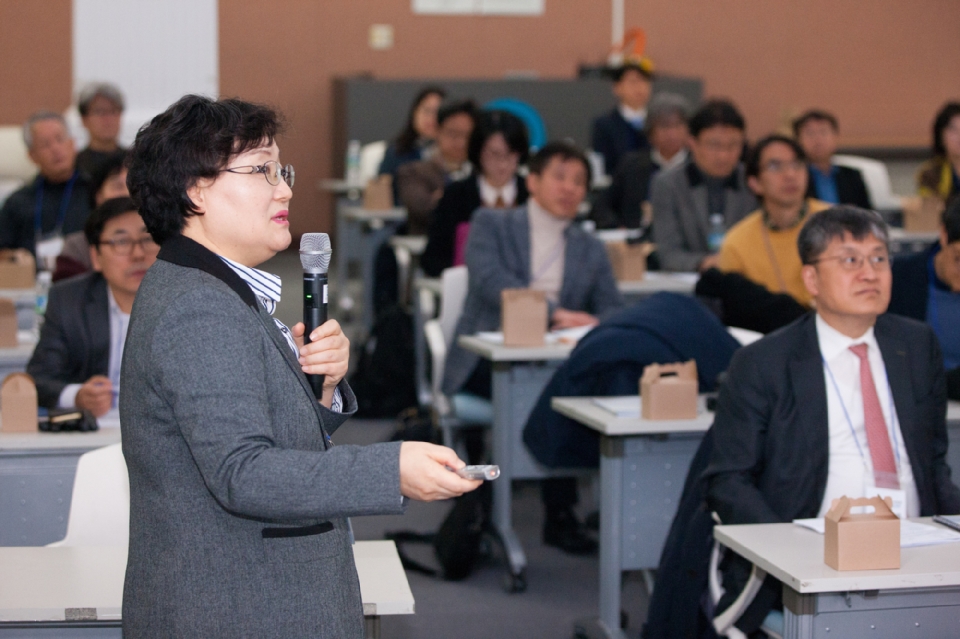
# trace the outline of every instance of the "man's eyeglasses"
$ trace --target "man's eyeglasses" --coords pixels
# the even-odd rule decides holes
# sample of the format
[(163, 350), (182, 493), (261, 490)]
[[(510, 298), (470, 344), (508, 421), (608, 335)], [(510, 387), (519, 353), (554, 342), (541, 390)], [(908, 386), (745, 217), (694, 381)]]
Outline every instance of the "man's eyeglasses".
[(127, 256), (131, 254), (135, 245), (139, 246), (143, 252), (149, 254), (157, 251), (159, 247), (150, 234), (135, 240), (128, 237), (123, 237), (110, 240), (104, 240), (100, 241), (99, 245), (109, 245), (117, 255), (123, 256)]
[(279, 184), (282, 178), (291, 189), (294, 185), (295, 179), (295, 171), (293, 165), (282, 166), (278, 161), (266, 161), (263, 165), (233, 167), (221, 170), (221, 172), (228, 172), (240, 174), (254, 174), (259, 173), (263, 174), (269, 184), (275, 186)]
[(890, 268), (890, 259), (888, 255), (873, 255), (867, 256), (860, 254), (850, 254), (838, 256), (823, 257), (813, 261), (813, 264), (828, 260), (834, 260), (838, 261), (842, 269), (848, 271), (859, 271), (863, 266), (865, 262), (870, 264), (871, 268), (875, 271), (883, 271)]
[(805, 170), (806, 166), (805, 163), (799, 160), (785, 161), (775, 160), (771, 160), (766, 163), (762, 167), (764, 171), (778, 174), (790, 170), (799, 172)]

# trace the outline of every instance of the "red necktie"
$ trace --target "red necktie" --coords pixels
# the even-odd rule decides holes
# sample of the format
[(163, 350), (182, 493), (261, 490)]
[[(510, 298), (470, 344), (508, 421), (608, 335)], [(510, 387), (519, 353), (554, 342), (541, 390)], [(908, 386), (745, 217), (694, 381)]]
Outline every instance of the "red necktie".
[(893, 451), (867, 356), (867, 344), (862, 343), (849, 346), (850, 350), (860, 359), (860, 382), (863, 405), (865, 429), (873, 466), (876, 487), (898, 489), (900, 488)]

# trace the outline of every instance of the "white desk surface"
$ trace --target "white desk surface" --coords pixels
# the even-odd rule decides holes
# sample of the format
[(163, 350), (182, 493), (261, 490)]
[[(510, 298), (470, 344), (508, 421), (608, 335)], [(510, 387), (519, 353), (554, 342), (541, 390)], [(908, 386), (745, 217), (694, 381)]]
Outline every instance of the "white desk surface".
[(618, 281), (617, 286), (622, 294), (650, 294), (663, 291), (687, 294), (692, 293), (699, 278), (699, 274), (695, 273), (677, 272), (647, 271), (643, 280), (635, 281)]
[(4, 298), (16, 300), (27, 299), (32, 299), (35, 303), (36, 299), (37, 293), (35, 288), (31, 287), (30, 288), (10, 289), (0, 289), (0, 298)]
[(484, 340), (474, 336), (459, 336), (458, 343), (461, 347), (493, 362), (564, 360), (568, 358), (575, 345), (567, 344), (546, 345), (541, 347), (510, 347)]
[[(77, 615), (76, 609), (95, 609), (84, 612), (84, 620), (119, 620), (121, 616), (122, 593), (127, 555), (127, 547), (0, 547), (0, 622), (23, 621), (64, 621), (68, 610)], [(354, 551), (361, 588), (364, 615), (414, 614), (414, 601), (393, 541), (356, 542)]]
[(428, 239), (427, 236), (421, 235), (395, 235), (388, 240), (390, 245), (393, 247), (405, 248), (413, 255), (417, 256), (422, 255), (426, 247)]
[(119, 424), (109, 427), (103, 422), (100, 430), (91, 432), (69, 432), (53, 433), (45, 432), (23, 433), (8, 433), (0, 432), (0, 452), (39, 450), (93, 449), (119, 443), (121, 439)]
[(956, 423), (960, 422), (960, 401), (950, 400), (948, 402), (946, 419), (949, 425), (951, 422)]
[(387, 209), (367, 209), (360, 205), (350, 205), (342, 207), (343, 218), (359, 222), (386, 221), (403, 221), (407, 219), (407, 210), (403, 207), (394, 207)]
[(365, 184), (351, 183), (343, 179), (320, 179), (317, 184), (317, 189), (338, 194), (345, 194), (354, 191), (364, 191)]
[[(591, 397), (555, 397), (551, 399), (551, 407), (556, 411), (605, 435), (616, 436), (682, 433), (703, 433), (713, 424), (714, 414), (706, 410), (706, 398), (702, 395), (699, 399), (698, 418), (690, 420), (648, 420), (635, 416), (618, 416), (594, 403)], [(637, 395), (635, 399), (639, 411), (640, 399)]]
[(901, 228), (891, 226), (888, 230), (890, 240), (897, 241), (916, 242), (914, 241), (933, 242), (939, 240), (939, 234), (935, 231), (907, 231)]
[[(960, 585), (960, 542), (901, 549), (901, 568), (896, 570), (837, 571), (824, 564), (824, 536), (791, 523), (773, 524), (718, 526), (714, 529), (715, 538), (721, 543), (757, 565), (800, 594), (811, 593), (954, 586)], [(917, 521), (930, 522), (929, 517)]]

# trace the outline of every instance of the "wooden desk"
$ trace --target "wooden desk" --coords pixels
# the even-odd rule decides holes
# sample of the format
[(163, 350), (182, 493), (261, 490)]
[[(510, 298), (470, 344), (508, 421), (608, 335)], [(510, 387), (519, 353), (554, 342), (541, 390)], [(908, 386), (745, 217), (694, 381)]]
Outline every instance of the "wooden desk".
[[(63, 637), (121, 637), (121, 614), (122, 594), (127, 555), (127, 547), (66, 547), (62, 548), (0, 548), (0, 637), (50, 636)], [(413, 614), (415, 603), (393, 542), (389, 541), (356, 542), (354, 552), (360, 584), (367, 637), (379, 637), (379, 618), (384, 615)]]
[(835, 571), (823, 562), (824, 544), (822, 535), (792, 524), (763, 524), (759, 525), (717, 526), (714, 530), (715, 538), (722, 544), (765, 570), (783, 583), (784, 615), (784, 639), (824, 637), (866, 637), (881, 639), (901, 639), (905, 637), (960, 637), (960, 544), (956, 543), (901, 549), (901, 566), (900, 570)]
[(105, 422), (103, 429), (92, 432), (45, 433), (41, 432), (28, 434), (0, 433), (0, 546), (42, 546), (62, 539), (65, 535), (78, 459), (82, 454), (120, 441), (119, 423), (108, 428)]
[(492, 365), (493, 441), (493, 462), (500, 467), (501, 475), (493, 484), (493, 502), (492, 519), (505, 551), (512, 579), (507, 589), (521, 592), (526, 586), (525, 568), (527, 563), (526, 556), (513, 528), (511, 511), (513, 479), (571, 475), (568, 471), (547, 469), (530, 455), (522, 441), (522, 430), (540, 394), (559, 366), (568, 358), (573, 346), (564, 344), (532, 348), (517, 348), (500, 345), (472, 336), (462, 336), (457, 339), (460, 346), (490, 361)]
[(601, 433), (599, 572), (599, 631), (608, 637), (620, 639), (624, 636), (620, 628), (622, 570), (655, 570), (680, 499), (687, 471), (704, 433), (713, 423), (713, 414), (705, 409), (706, 398), (701, 395), (698, 418), (691, 420), (646, 420), (639, 417), (640, 399), (631, 395), (637, 406), (637, 416), (619, 416), (597, 405), (592, 398), (556, 397), (551, 400), (551, 407), (558, 412)]

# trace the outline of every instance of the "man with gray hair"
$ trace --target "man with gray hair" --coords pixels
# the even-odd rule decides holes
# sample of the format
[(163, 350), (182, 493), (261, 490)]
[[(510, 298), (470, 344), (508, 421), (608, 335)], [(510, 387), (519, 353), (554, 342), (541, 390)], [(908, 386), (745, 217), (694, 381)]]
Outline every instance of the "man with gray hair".
[(23, 137), (30, 158), (39, 169), (36, 178), (11, 195), (0, 210), (0, 248), (24, 248), (35, 254), (40, 262), (53, 263), (61, 248), (63, 235), (82, 230), (90, 211), (89, 183), (76, 169), (76, 152), (74, 142), (61, 115), (50, 111), (38, 111), (29, 117), (23, 126)]
[(121, 149), (118, 143), (121, 119), (125, 104), (123, 95), (117, 87), (108, 83), (93, 83), (83, 88), (78, 96), (78, 109), (83, 126), (89, 133), (88, 146), (77, 155), (77, 169), (88, 177), (92, 177), (111, 155)]
[[(960, 492), (953, 482), (947, 460), (945, 375), (940, 347), (933, 330), (921, 322), (885, 313), (890, 300), (891, 280), (887, 228), (878, 213), (851, 206), (837, 206), (810, 217), (798, 239), (803, 281), (814, 301), (815, 311), (735, 353), (720, 392), (713, 430), (713, 449), (705, 474), (708, 507), (726, 524), (774, 523), (823, 516), (838, 497), (890, 496), (900, 518), (960, 513)], [(736, 626), (748, 635), (757, 629), (771, 608), (778, 605), (781, 589), (770, 576)], [(729, 551), (721, 564), (725, 594), (716, 608), (720, 614), (737, 598), (750, 572), (750, 563)]]
[(648, 226), (652, 221), (652, 210), (649, 205), (650, 182), (657, 173), (683, 164), (688, 155), (687, 144), (689, 133), (687, 121), (691, 111), (689, 103), (682, 95), (662, 91), (653, 97), (648, 106), (644, 127), (650, 147), (623, 155), (616, 169), (611, 185), (600, 198), (591, 215), (599, 228), (635, 228)]

